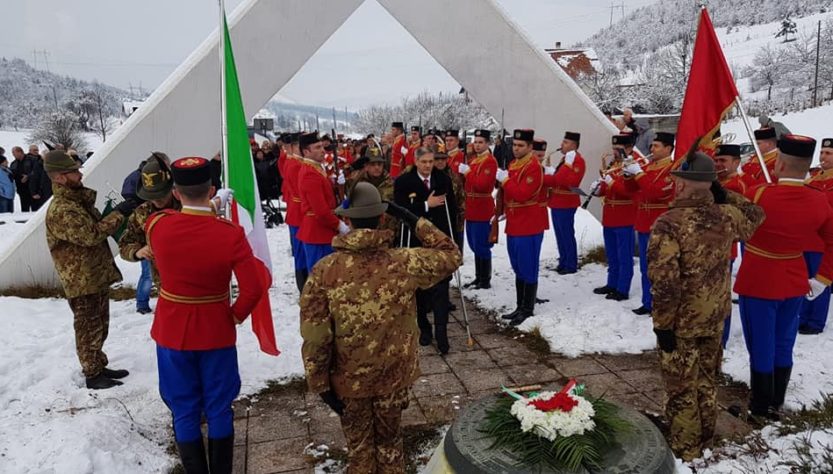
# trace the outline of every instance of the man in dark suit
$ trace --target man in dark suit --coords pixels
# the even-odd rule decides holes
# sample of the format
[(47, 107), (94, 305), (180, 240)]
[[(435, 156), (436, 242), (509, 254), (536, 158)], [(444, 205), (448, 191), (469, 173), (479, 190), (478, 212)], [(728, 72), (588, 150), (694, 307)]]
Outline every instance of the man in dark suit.
[[(394, 199), (397, 204), (407, 208), (416, 215), (427, 219), (448, 236), (453, 237), (449, 224), (457, 221), (457, 208), (450, 178), (444, 173), (434, 168), (434, 153), (431, 149), (423, 147), (415, 151), (415, 166), (397, 178), (394, 183)], [(430, 289), (417, 291), (417, 320), (420, 331), (419, 343), (423, 346), (429, 346), (435, 337), (440, 354), (448, 354), (449, 347), (446, 329), (450, 304), (448, 296), (450, 277), (445, 279)], [(402, 242), (407, 246), (422, 246), (415, 236), (406, 234)], [(433, 311), (434, 317), (434, 333), (426, 314)]]

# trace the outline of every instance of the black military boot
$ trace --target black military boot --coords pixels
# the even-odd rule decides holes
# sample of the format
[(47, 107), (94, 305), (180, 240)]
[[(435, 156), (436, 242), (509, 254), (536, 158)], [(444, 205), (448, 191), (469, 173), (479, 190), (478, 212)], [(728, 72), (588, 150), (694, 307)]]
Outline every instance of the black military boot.
[(607, 295), (612, 293), (616, 291), (615, 288), (605, 285), (605, 286), (594, 288), (593, 291), (594, 294), (603, 295)]
[(774, 410), (780, 410), (785, 400), (785, 396), (788, 384), (790, 379), (792, 367), (776, 367), (774, 374), (774, 391), (771, 405)]
[(307, 269), (302, 270), (296, 270), (295, 273), (296, 286), (297, 286), (299, 293), (302, 293), (306, 281), (308, 277)]
[(210, 472), (212, 474), (231, 474), (233, 467), (234, 435), (225, 438), (215, 439), (208, 438), (208, 453)]
[(482, 264), (481, 259), (475, 257), (475, 279), (470, 282), (463, 285), (464, 288), (480, 288), (482, 271)]
[(751, 371), (750, 384), (750, 395), (749, 410), (752, 416), (767, 418), (771, 418), (770, 406), (772, 405), (774, 392), (774, 374)]
[(111, 388), (113, 387), (122, 385), (123, 383), (117, 380), (107, 377), (103, 372), (93, 377), (87, 377), (85, 381), (88, 389), (98, 390)]
[(177, 446), (183, 467), (186, 474), (209, 474), (209, 471), (206, 459), (205, 450), (201, 437), (198, 441), (183, 443), (178, 442)]
[(534, 284), (525, 284), (525, 287), (522, 304), (522, 312), (517, 315), (510, 323), (510, 325), (515, 326), (519, 325), (528, 318), (534, 315), (534, 308), (537, 298), (536, 299), (538, 283)]
[(447, 326), (449, 318), (449, 310), (450, 302), (448, 296), (448, 291), (449, 283), (447, 281), (439, 283), (436, 287), (432, 300), (433, 306), (434, 337), (437, 344), (437, 348), (442, 355), (448, 354), (449, 349), (449, 344), (447, 334)]
[(482, 272), (480, 278), (479, 289), (490, 289), (491, 287), (490, 280), (491, 282), (492, 264), (491, 259), (481, 259), (481, 268)]
[(106, 377), (112, 379), (119, 379), (129, 376), (129, 371), (122, 369), (110, 369), (105, 367), (101, 373)]
[(629, 299), (629, 296), (616, 290), (614, 290), (614, 291), (608, 294), (605, 298), (606, 299), (617, 301), (624, 301)]
[(516, 278), (515, 282), (516, 286), (516, 310), (510, 313), (500, 316), (504, 319), (510, 320), (515, 318), (522, 310), (523, 301), (525, 286), (524, 282), (521, 280)]

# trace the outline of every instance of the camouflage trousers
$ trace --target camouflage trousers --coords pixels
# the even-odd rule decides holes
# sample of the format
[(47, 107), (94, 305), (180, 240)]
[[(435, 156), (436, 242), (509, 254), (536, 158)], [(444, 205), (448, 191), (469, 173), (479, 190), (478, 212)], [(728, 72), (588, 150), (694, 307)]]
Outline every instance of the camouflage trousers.
[(109, 325), (109, 289), (102, 292), (68, 299), (69, 305), (74, 315), (74, 328), (77, 354), (85, 377), (96, 377), (108, 363), (108, 359), (102, 348), (108, 335)]
[(400, 426), (402, 411), (409, 406), (409, 389), (405, 388), (387, 395), (365, 398), (344, 398), (345, 407), (341, 421), (348, 447), (348, 474), (403, 474), (405, 470), (402, 436)]
[(711, 445), (713, 439), (717, 414), (717, 377), (722, 357), (721, 337), (676, 338), (676, 350), (670, 353), (659, 351), (660, 365), (666, 389), (666, 417), (670, 424), (671, 448), (678, 457), (688, 461), (701, 456), (703, 449)]

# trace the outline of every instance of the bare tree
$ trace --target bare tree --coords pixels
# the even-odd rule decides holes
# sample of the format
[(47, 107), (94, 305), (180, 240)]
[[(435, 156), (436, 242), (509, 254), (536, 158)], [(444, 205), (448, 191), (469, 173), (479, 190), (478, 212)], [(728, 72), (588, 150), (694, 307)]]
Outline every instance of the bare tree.
[(42, 116), (36, 127), (31, 133), (27, 140), (31, 143), (45, 141), (55, 144), (61, 144), (67, 149), (71, 148), (80, 151), (85, 150), (87, 145), (83, 136), (83, 132), (79, 124), (79, 117), (71, 111), (66, 109), (62, 109), (56, 112), (47, 113)]
[(749, 68), (747, 72), (751, 72), (751, 83), (753, 87), (759, 89), (765, 86), (767, 87), (767, 100), (771, 100), (773, 87), (780, 83), (785, 64), (785, 57), (784, 52), (766, 45), (759, 50), (756, 54), (753, 62), (754, 66)]

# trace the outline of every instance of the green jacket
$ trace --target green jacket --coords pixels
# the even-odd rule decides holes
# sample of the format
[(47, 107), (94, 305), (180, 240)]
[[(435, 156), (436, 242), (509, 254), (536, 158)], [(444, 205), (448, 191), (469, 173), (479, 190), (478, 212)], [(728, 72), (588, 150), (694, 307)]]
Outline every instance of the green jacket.
[(360, 398), (384, 395), (409, 386), (419, 376), (415, 290), (429, 288), (450, 275), (461, 263), (460, 253), (452, 240), (425, 219), (419, 219), (416, 232), (424, 248), (388, 248), (393, 233), (383, 230), (355, 230), (333, 239), (334, 253), (317, 262), (305, 286), (300, 300), (301, 333), (303, 340), (302, 353), (309, 390), (316, 394), (331, 389), (341, 397)]
[(121, 274), (115, 264), (107, 239), (111, 235), (117, 231), (124, 220), (124, 216), (116, 210), (103, 219), (100, 212), (95, 208), (96, 192), (88, 188), (74, 189), (59, 185), (53, 185), (53, 196), (47, 211), (45, 222), (47, 242), (55, 267), (63, 286), (67, 299), (100, 292), (108, 289), (110, 285), (121, 280)]
[[(135, 210), (128, 219), (127, 226), (118, 243), (121, 258), (126, 261), (135, 262), (140, 260), (136, 256), (136, 252), (147, 245), (147, 241), (145, 231), (145, 225), (150, 215), (161, 210), (156, 208), (150, 201), (147, 201), (135, 209)], [(159, 285), (159, 275), (154, 262), (151, 261), (152, 276), (155, 284)], [(181, 210), (181, 203), (173, 197), (170, 209)]]

